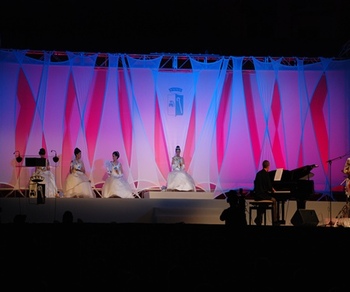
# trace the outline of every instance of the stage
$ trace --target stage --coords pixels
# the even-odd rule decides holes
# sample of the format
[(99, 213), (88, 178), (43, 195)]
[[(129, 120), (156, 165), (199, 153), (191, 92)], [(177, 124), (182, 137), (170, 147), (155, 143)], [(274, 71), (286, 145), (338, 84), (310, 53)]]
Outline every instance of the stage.
[(46, 198), (44, 203), (38, 203), (37, 198), (28, 198), (22, 197), (12, 198), (1, 198), (0, 201), (2, 211), (1, 220), (4, 223), (12, 222), (15, 215), (25, 215), (27, 223), (50, 223), (61, 220), (64, 212), (68, 210), (72, 212), (75, 220), (80, 219), (84, 222), (93, 223), (179, 223), (177, 222), (200, 224), (222, 224), (219, 219), (220, 212), (229, 205), (222, 199), (213, 199), (213, 194), (204, 192), (146, 192), (144, 198), (139, 199), (99, 198), (90, 199), (74, 198)]
[[(35, 198), (15, 197), (0, 198), (2, 247), (5, 252), (3, 261), (5, 283), (13, 285), (17, 280), (17, 271), (22, 271), (22, 280), (16, 287), (26, 289), (30, 284), (37, 288), (54, 287), (62, 289), (68, 285), (73, 288), (106, 289), (117, 283), (119, 289), (123, 291), (150, 288), (154, 291), (173, 291), (169, 285), (179, 290), (184, 287), (195, 289), (225, 289), (229, 285), (236, 288), (245, 286), (249, 291), (295, 291), (302, 287), (313, 287), (318, 291), (330, 292), (332, 287), (340, 288), (346, 286), (347, 264), (343, 257), (349, 244), (349, 228), (337, 227), (332, 228), (323, 224), (329, 222), (329, 207), (334, 221), (345, 202), (307, 201), (306, 208), (315, 211), (320, 222), (316, 227), (299, 227), (291, 225), (290, 220), (296, 211), (296, 201), (285, 202), (286, 225), (271, 227), (271, 218), (267, 218), (267, 226), (248, 226), (244, 228), (228, 228), (219, 219), (222, 210), (229, 206), (225, 199), (207, 199), (213, 194), (191, 193), (187, 199), (182, 192), (150, 192), (140, 199), (93, 199), (65, 198), (47, 199), (41, 204)], [(62, 215), (67, 210), (73, 213), (73, 224), (62, 223)], [(278, 267), (274, 273), (275, 277), (283, 281), (266, 281), (273, 267)], [(62, 268), (74, 270), (74, 278), (62, 276)], [(320, 278), (321, 273), (327, 271), (330, 266), (335, 276)], [(225, 271), (228, 262), (231, 266), (229, 276)], [(33, 277), (35, 271), (41, 271), (39, 276)], [(256, 269), (260, 270), (257, 276), (252, 276)]]
[[(75, 221), (79, 220), (88, 223), (177, 223), (221, 225), (225, 223), (220, 221), (219, 217), (222, 211), (230, 206), (225, 199), (215, 199), (212, 192), (176, 192), (146, 191), (140, 199), (97, 198), (91, 199), (83, 198), (46, 198), (43, 202), (39, 202), (37, 198), (19, 197), (6, 197), (0, 198), (1, 218), (2, 223), (12, 223), (15, 217), (21, 214), (26, 223), (46, 223), (61, 222), (64, 211), (72, 211)], [(344, 206), (345, 202), (327, 201), (306, 201), (306, 209), (315, 210), (320, 226), (330, 222), (330, 214), (332, 217), (332, 222), (337, 222), (337, 216)], [(296, 201), (291, 200), (285, 202), (285, 225), (291, 225), (291, 219), (296, 211)], [(267, 213), (267, 225), (272, 225), (270, 213)], [(248, 216), (249, 200), (246, 200), (247, 204), (247, 210), (246, 214), (248, 222)], [(329, 211), (331, 207), (331, 215)]]

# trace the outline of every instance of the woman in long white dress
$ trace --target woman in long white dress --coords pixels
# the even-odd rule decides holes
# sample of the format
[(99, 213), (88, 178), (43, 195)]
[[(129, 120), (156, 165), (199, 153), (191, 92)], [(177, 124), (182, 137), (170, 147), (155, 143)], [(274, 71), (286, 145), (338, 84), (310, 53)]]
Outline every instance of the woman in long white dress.
[(346, 179), (344, 180), (345, 184), (345, 194), (349, 199), (350, 193), (350, 158), (347, 158), (343, 169), (343, 173), (347, 175)]
[(39, 151), (40, 158), (45, 159), (45, 166), (36, 166), (35, 171), (33, 175), (33, 177), (42, 177), (43, 181), (39, 183), (45, 185), (45, 197), (48, 198), (52, 198), (59, 197), (57, 188), (54, 175), (51, 171), (51, 167), (50, 166), (49, 161), (46, 157), (46, 150), (42, 147)]
[(81, 151), (79, 148), (75, 148), (74, 152), (75, 158), (71, 161), (70, 166), (70, 172), (66, 179), (64, 193), (64, 197), (71, 198), (97, 198), (92, 188), (91, 183), (85, 172), (85, 168), (83, 160), (81, 158)]
[(175, 156), (172, 157), (171, 170), (168, 175), (167, 182), (167, 190), (186, 191), (196, 191), (195, 183), (193, 178), (186, 172), (185, 167), (185, 162), (183, 157), (181, 157), (181, 150), (180, 146), (176, 146), (175, 152), (176, 152)]
[(128, 182), (124, 177), (123, 169), (122, 165), (118, 159), (120, 155), (118, 151), (114, 151), (112, 154), (112, 161), (107, 162), (106, 165), (108, 176), (102, 188), (102, 198), (134, 198), (139, 197), (133, 190)]

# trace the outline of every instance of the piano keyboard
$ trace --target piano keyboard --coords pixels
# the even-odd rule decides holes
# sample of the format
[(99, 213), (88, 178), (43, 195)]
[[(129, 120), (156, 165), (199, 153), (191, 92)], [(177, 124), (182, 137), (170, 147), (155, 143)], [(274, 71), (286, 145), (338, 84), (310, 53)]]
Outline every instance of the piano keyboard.
[(292, 192), (289, 190), (277, 190), (273, 193), (278, 194), (288, 194)]

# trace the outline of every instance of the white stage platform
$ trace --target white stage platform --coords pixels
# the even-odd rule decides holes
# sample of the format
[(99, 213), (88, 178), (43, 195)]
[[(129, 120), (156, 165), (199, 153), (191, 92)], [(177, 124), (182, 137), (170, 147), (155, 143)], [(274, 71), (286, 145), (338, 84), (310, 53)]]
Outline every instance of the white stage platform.
[(144, 194), (144, 198), (149, 199), (214, 199), (215, 197), (214, 193), (210, 192), (187, 192), (167, 191), (146, 191)]
[[(1, 223), (12, 223), (15, 215), (25, 215), (27, 223), (52, 223), (56, 221), (61, 222), (63, 213), (68, 210), (72, 212), (74, 217), (74, 221), (80, 219), (84, 222), (91, 223), (176, 223), (203, 224), (224, 224), (219, 218), (222, 211), (230, 206), (224, 199), (213, 199), (213, 193), (197, 192), (170, 192), (150, 191), (141, 199), (105, 199), (101, 198), (91, 199), (67, 198), (46, 198), (44, 204), (38, 204), (36, 198), (14, 197), (0, 198), (0, 216)], [(315, 210), (320, 223), (318, 224), (325, 224), (329, 222), (330, 215), (332, 215), (332, 222), (336, 222), (336, 217), (345, 204), (344, 202), (310, 201), (306, 201), (306, 209)], [(287, 201), (285, 204), (285, 215), (286, 225), (291, 225), (290, 220), (296, 211), (296, 201)], [(269, 214), (267, 214), (267, 224), (271, 225), (271, 219)], [(248, 222), (248, 210), (246, 213)], [(329, 211), (331, 206), (332, 214)]]

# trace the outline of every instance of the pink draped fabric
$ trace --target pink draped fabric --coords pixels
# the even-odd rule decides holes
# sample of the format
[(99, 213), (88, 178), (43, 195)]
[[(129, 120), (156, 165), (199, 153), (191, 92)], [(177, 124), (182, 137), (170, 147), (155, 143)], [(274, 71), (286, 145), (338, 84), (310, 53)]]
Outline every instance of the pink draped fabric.
[[(5, 109), (0, 121), (2, 126), (0, 133), (3, 160), (0, 173), (0, 181), (15, 186), (19, 177), (23, 186), (28, 180), (28, 171), (19, 168), (15, 176), (9, 170), (15, 166), (13, 153), (15, 149), (23, 156), (37, 155), (39, 148), (57, 151), (60, 159), (55, 172), (58, 187), (62, 188), (75, 147), (81, 148), (89, 177), (93, 183), (105, 181), (104, 162), (110, 159), (111, 153), (116, 150), (120, 151), (126, 178), (130, 184), (142, 189), (162, 187), (170, 170), (170, 161), (176, 145), (181, 146), (187, 169), (199, 188), (213, 192), (213, 197), (229, 189), (238, 188), (251, 188), (255, 174), (264, 159), (271, 160), (271, 168), (280, 167), (291, 169), (310, 164), (317, 164), (322, 167), (313, 170), (316, 191), (328, 191), (330, 182), (328, 159), (349, 153), (349, 94), (348, 79), (350, 67), (349, 61), (322, 60), (310, 65), (298, 60), (297, 66), (291, 67), (282, 64), (280, 60), (256, 60), (254, 69), (244, 70), (239, 58), (219, 58), (216, 62), (208, 63), (187, 56), (191, 61), (192, 69), (161, 70), (161, 55), (155, 59), (135, 59), (131, 56), (113, 55), (115, 61), (105, 68), (97, 67), (90, 56), (67, 54), (69, 61), (60, 63), (33, 60), (23, 52), (0, 52), (1, 96)], [(332, 179), (336, 184), (344, 179), (341, 171), (335, 171)], [(345, 161), (334, 161), (334, 169), (341, 169)], [(123, 66), (117, 66), (119, 58), (122, 62)]]

